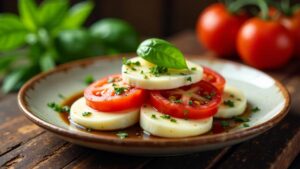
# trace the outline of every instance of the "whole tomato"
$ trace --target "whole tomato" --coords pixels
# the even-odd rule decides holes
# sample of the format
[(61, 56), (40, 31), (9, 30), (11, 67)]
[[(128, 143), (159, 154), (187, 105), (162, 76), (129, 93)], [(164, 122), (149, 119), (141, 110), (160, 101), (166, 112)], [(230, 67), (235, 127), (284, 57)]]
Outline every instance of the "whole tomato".
[[(280, 19), (281, 24), (286, 28), (288, 29), (291, 34), (292, 37), (294, 41), (294, 44), (297, 45), (297, 44), (300, 45), (300, 11), (298, 11), (291, 16), (282, 16)], [(294, 49), (294, 55), (300, 58), (300, 49), (299, 47)]]
[(264, 69), (271, 69), (280, 67), (287, 63), (289, 60), (293, 51), (294, 45), (293, 41), (287, 29), (278, 22), (273, 20), (265, 20), (258, 18), (252, 18), (245, 23), (241, 28), (238, 35), (237, 46), (238, 51), (241, 58), (244, 62), (248, 64), (257, 68)]
[(247, 16), (242, 14), (240, 15), (236, 14), (232, 14), (227, 10), (225, 5), (220, 3), (215, 3), (204, 10), (200, 15), (197, 22), (196, 29), (197, 37), (201, 44), (203, 44), (205, 47), (221, 56), (227, 56), (232, 55), (236, 53), (236, 38), (239, 30), (241, 26), (246, 20)]

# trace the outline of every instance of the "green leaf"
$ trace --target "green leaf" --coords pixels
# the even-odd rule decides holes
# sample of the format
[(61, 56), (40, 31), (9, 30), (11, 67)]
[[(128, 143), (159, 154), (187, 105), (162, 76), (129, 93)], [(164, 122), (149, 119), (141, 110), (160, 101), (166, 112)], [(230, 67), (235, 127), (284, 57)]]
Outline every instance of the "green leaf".
[(137, 50), (137, 54), (144, 59), (158, 66), (162, 66), (167, 68), (184, 69), (188, 68), (184, 57), (180, 50), (178, 49), (170, 43), (160, 39), (152, 38), (144, 41), (140, 44)]
[(65, 0), (47, 0), (42, 3), (40, 8), (39, 11), (39, 16), (40, 24), (46, 28), (46, 29), (50, 30), (61, 24), (61, 23), (64, 19), (67, 13), (68, 6), (68, 2)]
[(61, 27), (64, 29), (71, 29), (80, 27), (85, 21), (87, 19), (91, 12), (94, 7), (94, 4), (91, 2), (87, 1), (76, 4), (72, 7), (69, 11), (63, 22)]
[(26, 34), (28, 33), (26, 29), (22, 23), (20, 21), (16, 15), (8, 14), (1, 14), (0, 17), (0, 51), (5, 51), (15, 49), (23, 45), (24, 45), (25, 41)]
[(21, 80), (24, 75), (25, 75), (27, 70), (29, 69), (26, 68), (21, 68), (17, 69), (12, 72), (6, 76), (3, 82), (2, 91), (5, 93), (7, 93), (13, 90), (18, 84)]
[(1, 56), (0, 59), (0, 72), (3, 71), (4, 71), (10, 68), (11, 64), (16, 60), (16, 57), (14, 56), (9, 55), (7, 56)]
[(42, 70), (43, 71), (47, 71), (54, 68), (55, 66), (55, 62), (53, 58), (54, 58), (53, 53), (51, 52), (46, 52), (40, 59), (40, 66)]
[(36, 3), (32, 0), (19, 0), (18, 7), (19, 7), (19, 11), (21, 19), (21, 20), (26, 27), (30, 30), (33, 31), (37, 30), (39, 24), (37, 8)]

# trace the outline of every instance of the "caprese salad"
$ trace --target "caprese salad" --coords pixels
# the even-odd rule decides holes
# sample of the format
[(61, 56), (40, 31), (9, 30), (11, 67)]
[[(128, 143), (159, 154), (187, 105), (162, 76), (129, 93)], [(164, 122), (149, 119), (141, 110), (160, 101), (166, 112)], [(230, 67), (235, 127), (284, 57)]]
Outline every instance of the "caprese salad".
[(241, 114), (246, 110), (247, 100), (242, 91), (235, 87), (226, 85), (225, 79), (218, 73), (207, 67), (198, 65), (190, 61), (185, 60), (183, 54), (175, 47), (167, 41), (152, 38), (146, 40), (139, 45), (137, 52), (138, 56), (130, 59), (123, 59), (123, 62), (121, 74), (110, 75), (99, 80), (88, 86), (84, 91), (84, 96), (73, 103), (70, 109), (70, 119), (74, 122), (82, 126), (95, 130), (118, 130), (126, 128), (138, 123), (142, 129), (155, 136), (172, 138), (196, 136), (207, 132), (211, 130), (213, 122), (213, 118), (231, 118)]

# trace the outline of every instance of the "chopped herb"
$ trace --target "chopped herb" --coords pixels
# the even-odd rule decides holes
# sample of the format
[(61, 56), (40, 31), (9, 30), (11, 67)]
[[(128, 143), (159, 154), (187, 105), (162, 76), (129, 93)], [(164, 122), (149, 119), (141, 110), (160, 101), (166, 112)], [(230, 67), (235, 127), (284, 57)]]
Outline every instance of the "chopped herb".
[(131, 67), (132, 72), (133, 71), (136, 71), (137, 69), (133, 67)]
[(192, 77), (189, 76), (189, 78), (188, 76), (186, 80), (190, 82), (192, 82)]
[(114, 82), (112, 85), (113, 87), (117, 86)]
[(260, 108), (256, 107), (255, 107), (251, 109), (252, 112), (256, 112), (260, 111)]
[(84, 112), (83, 111), (82, 116), (86, 116), (84, 117), (89, 116), (93, 113), (89, 112)]
[(193, 71), (197, 70), (196, 67), (192, 67), (191, 70)]
[(222, 103), (225, 105), (230, 107), (234, 107), (235, 106), (233, 101), (229, 100), (226, 100)]
[(160, 116), (161, 118), (166, 119), (170, 119), (172, 117), (169, 115), (165, 115), (167, 114)]
[(181, 72), (180, 75), (186, 75), (186, 74)]
[(84, 81), (86, 85), (88, 85), (94, 82), (94, 77), (91, 75), (89, 75), (85, 77)]
[(62, 99), (65, 99), (65, 96), (61, 95), (63, 94), (58, 94), (58, 97)]
[(148, 79), (148, 76), (146, 75), (144, 75), (144, 79)]
[(171, 101), (174, 103), (182, 103), (182, 100), (178, 99), (176, 99)]
[(154, 113), (153, 115), (152, 113), (151, 118), (156, 119), (157, 119), (156, 115)]
[(176, 123), (177, 121), (178, 120), (171, 118), (173, 119), (170, 119), (171, 122)]
[(127, 88), (123, 87), (114, 87), (114, 90), (117, 95), (120, 95), (124, 93)]
[(191, 105), (193, 105), (193, 101), (191, 100), (189, 100), (188, 104)]
[(57, 112), (67, 112), (67, 114), (70, 110), (71, 109), (67, 106), (63, 106), (62, 108), (62, 106), (57, 104), (53, 102), (49, 103), (46, 105), (53, 110)]
[(236, 97), (232, 94), (230, 94), (230, 97), (232, 98)]
[(244, 117), (240, 117), (236, 116), (232, 118), (237, 122), (249, 122), (250, 121), (249, 118)]
[(113, 77), (109, 77), (107, 82), (109, 83), (113, 83), (115, 79)]
[(142, 69), (140, 73), (143, 74), (144, 74), (144, 71)]
[(220, 123), (222, 127), (229, 127), (229, 122), (227, 121), (221, 121)]
[(168, 68), (161, 66), (156, 66), (158, 65), (155, 66), (150, 68), (150, 73), (157, 77), (160, 76), (160, 75), (168, 72)]
[(142, 64), (138, 61), (134, 62), (129, 61), (126, 57), (123, 57), (122, 60), (123, 65), (130, 66), (130, 67), (133, 66), (139, 66)]
[(126, 74), (128, 74), (128, 72), (126, 71), (123, 72)]
[(243, 123), (244, 128), (245, 127), (249, 127), (249, 124), (247, 123)]
[(217, 94), (214, 92), (210, 92), (212, 93), (204, 93), (204, 97), (209, 100), (213, 100), (211, 99)]
[(121, 131), (116, 134), (120, 139), (124, 139), (128, 137), (128, 133)]
[(242, 99), (238, 98), (235, 100), (242, 101), (240, 100)]

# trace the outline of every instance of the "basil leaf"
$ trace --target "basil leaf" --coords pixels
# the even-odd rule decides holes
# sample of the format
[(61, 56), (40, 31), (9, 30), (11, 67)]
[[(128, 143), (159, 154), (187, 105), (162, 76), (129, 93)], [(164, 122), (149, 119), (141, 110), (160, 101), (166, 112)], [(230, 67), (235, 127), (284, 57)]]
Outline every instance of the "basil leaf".
[(33, 31), (37, 30), (39, 24), (37, 8), (36, 3), (32, 0), (19, 0), (18, 6), (21, 19), (21, 20), (26, 27), (30, 30)]
[(43, 71), (47, 71), (55, 67), (55, 62), (53, 58), (54, 58), (53, 52), (47, 52), (41, 57), (40, 62), (40, 66), (42, 70)]
[(137, 50), (137, 55), (150, 62), (159, 66), (168, 67), (166, 68), (184, 69), (188, 68), (184, 57), (180, 50), (178, 49), (170, 43), (164, 40), (153, 38), (144, 41), (140, 44)]
[(42, 3), (40, 8), (39, 11), (40, 24), (46, 28), (50, 30), (61, 24), (65, 17), (67, 13), (68, 6), (68, 2), (65, 0), (47, 0)]
[(0, 51), (3, 51), (15, 49), (25, 44), (25, 38), (27, 34), (27, 30), (26, 29), (20, 21), (16, 15), (8, 14), (3, 14), (1, 15), (0, 16)]
[(22, 78), (25, 74), (27, 70), (27, 68), (19, 68), (21, 69), (17, 69), (12, 72), (6, 76), (3, 82), (2, 89), (3, 92), (6, 93), (7, 93), (13, 90), (16, 86), (21, 80)]
[(94, 6), (95, 5), (91, 2), (87, 1), (86, 2), (82, 2), (77, 4), (73, 6), (72, 6), (67, 15), (62, 23), (61, 27), (64, 29), (71, 29), (80, 27), (85, 21), (90, 14)]

